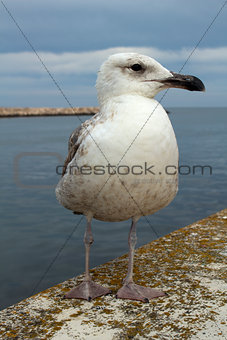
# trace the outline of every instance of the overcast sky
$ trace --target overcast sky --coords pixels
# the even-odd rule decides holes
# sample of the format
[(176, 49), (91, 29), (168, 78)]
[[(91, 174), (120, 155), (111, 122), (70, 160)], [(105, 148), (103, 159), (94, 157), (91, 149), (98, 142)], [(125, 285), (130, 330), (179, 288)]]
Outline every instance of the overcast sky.
[[(97, 105), (95, 85), (96, 74), (102, 62), (112, 53), (128, 51), (134, 51), (149, 55), (156, 59), (169, 69), (176, 72), (180, 70), (185, 61), (212, 21), (225, 1), (215, 0), (117, 0), (113, 1), (99, 0), (38, 0), (3, 0), (4, 3), (47, 67), (60, 86), (70, 102), (74, 106), (84, 106)], [(64, 98), (1, 3), (0, 4), (0, 106), (68, 107)], [(206, 93), (193, 93), (181, 90), (171, 89), (165, 98), (163, 103), (166, 107), (181, 106), (227, 106), (227, 4), (207, 33), (197, 49), (183, 69), (182, 73), (195, 75), (203, 80), (207, 89)]]

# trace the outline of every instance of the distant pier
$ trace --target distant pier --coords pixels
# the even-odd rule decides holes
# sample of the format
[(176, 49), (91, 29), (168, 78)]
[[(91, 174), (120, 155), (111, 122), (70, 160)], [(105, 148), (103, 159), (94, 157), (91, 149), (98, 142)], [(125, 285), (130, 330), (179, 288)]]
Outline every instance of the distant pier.
[(122, 280), (127, 270), (127, 254), (97, 267), (92, 270), (92, 275), (95, 281), (110, 288), (113, 293), (107, 296), (98, 298), (90, 302), (81, 300), (69, 300), (63, 299), (63, 295), (82, 280), (82, 275), (59, 284), (5, 309), (0, 312), (0, 339), (37, 339), (70, 340), (74, 339), (85, 340), (107, 340), (174, 339), (223, 340), (227, 338), (227, 273), (226, 269), (227, 259), (227, 208), (215, 214), (169, 234), (137, 249), (135, 257), (135, 281), (140, 284), (163, 289), (169, 295), (165, 297), (154, 299), (147, 303), (116, 299), (115, 294), (122, 284)]
[(33, 108), (12, 108), (0, 107), (0, 118), (20, 117), (24, 117), (45, 116), (64, 116), (85, 115), (92, 115), (96, 114), (99, 110), (99, 108), (97, 107), (84, 107), (62, 108), (49, 108), (45, 107)]

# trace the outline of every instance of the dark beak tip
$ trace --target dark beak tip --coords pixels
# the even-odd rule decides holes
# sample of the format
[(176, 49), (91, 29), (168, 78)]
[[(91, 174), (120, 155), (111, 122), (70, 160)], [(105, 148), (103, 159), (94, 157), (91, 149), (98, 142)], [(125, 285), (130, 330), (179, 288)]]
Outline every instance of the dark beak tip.
[(199, 78), (192, 76), (193, 79), (192, 80), (193, 89), (191, 90), (196, 91), (204, 92), (206, 91), (205, 86), (201, 80)]
[(203, 92), (207, 91), (206, 90), (205, 86), (202, 81), (202, 86), (201, 91)]
[(205, 92), (205, 87), (202, 81), (198, 78), (194, 76), (188, 75), (178, 74), (171, 71), (173, 77), (166, 80), (169, 82), (167, 82), (170, 87), (182, 88), (191, 91), (196, 91)]

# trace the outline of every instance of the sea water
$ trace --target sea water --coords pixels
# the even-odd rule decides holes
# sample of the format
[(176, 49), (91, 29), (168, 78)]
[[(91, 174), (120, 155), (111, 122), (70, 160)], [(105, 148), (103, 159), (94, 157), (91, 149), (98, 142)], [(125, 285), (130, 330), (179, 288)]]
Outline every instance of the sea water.
[[(0, 118), (0, 136), (1, 166), (0, 177), (1, 181), (0, 200), (0, 310), (44, 289), (84, 272), (84, 253), (83, 236), (86, 223), (84, 218), (60, 206), (55, 197), (55, 187), (60, 177), (56, 172), (56, 166), (62, 164), (67, 154), (67, 141), (72, 130), (89, 117), (58, 117)], [(168, 233), (209, 215), (227, 206), (227, 167), (226, 163), (227, 153), (227, 108), (171, 108), (170, 116), (177, 138), (180, 154), (179, 192), (173, 202), (167, 207), (152, 216), (141, 218), (138, 224), (138, 247)], [(93, 220), (93, 229), (95, 241), (91, 250), (91, 267), (104, 263), (121, 255), (128, 251), (127, 237), (130, 226), (130, 221), (107, 223)], [(207, 166), (202, 169), (194, 166)]]

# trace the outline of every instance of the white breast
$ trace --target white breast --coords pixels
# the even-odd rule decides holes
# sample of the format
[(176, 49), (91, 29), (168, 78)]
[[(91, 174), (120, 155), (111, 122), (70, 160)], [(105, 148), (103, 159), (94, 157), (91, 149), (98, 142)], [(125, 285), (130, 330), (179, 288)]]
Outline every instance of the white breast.
[[(137, 96), (128, 95), (123, 97), (118, 97), (104, 105), (101, 110), (101, 114), (95, 125), (89, 130), (91, 135), (87, 134), (80, 146), (74, 158), (68, 165), (68, 171), (59, 183), (56, 191), (57, 197), (61, 204), (74, 211), (84, 213), (91, 212), (96, 219), (107, 221), (118, 221), (125, 220), (133, 216), (151, 214), (169, 204), (176, 195), (177, 186), (178, 149), (174, 132), (166, 112), (156, 100)], [(111, 175), (107, 172), (111, 170), (108, 165), (115, 166), (117, 174)], [(87, 174), (81, 174), (81, 166), (88, 166)]]

